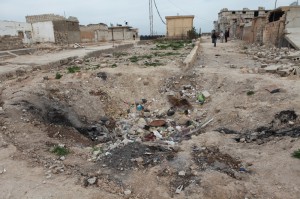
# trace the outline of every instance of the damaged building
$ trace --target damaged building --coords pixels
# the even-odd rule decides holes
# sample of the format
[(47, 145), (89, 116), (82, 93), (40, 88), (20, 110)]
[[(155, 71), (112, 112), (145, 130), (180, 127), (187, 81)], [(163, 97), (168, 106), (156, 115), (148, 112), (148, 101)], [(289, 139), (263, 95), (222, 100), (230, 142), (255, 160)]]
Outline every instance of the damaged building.
[(138, 37), (138, 29), (133, 28), (130, 26), (112, 26), (108, 28), (108, 40), (110, 41), (127, 40), (132, 40)]
[(214, 21), (214, 27), (216, 31), (220, 32), (221, 31), (225, 32), (224, 31), (229, 29), (230, 33), (230, 37), (237, 38), (241, 38), (242, 30), (242, 26), (250, 22), (256, 17), (261, 17), (266, 16), (266, 14), (270, 11), (265, 9), (264, 7), (260, 7), (256, 10), (251, 10), (247, 8), (243, 8), (243, 10), (228, 10), (227, 8), (223, 8), (218, 14), (218, 21)]
[(23, 22), (5, 21), (0, 21), (0, 50), (6, 50), (22, 48), (24, 47), (24, 45), (30, 44), (33, 42), (32, 37), (32, 30), (31, 25), (32, 24)]
[(26, 22), (32, 24), (33, 38), (35, 43), (42, 42), (50, 42), (58, 44), (62, 44), (79, 43), (80, 41), (80, 33), (79, 22), (77, 18), (76, 17), (72, 17), (66, 18), (62, 16), (51, 14), (43, 14), (45, 15), (40, 15), (26, 16)]
[(81, 42), (87, 43), (98, 42), (103, 42), (108, 40), (108, 27), (107, 25), (103, 23), (98, 23), (100, 24), (90, 24), (86, 26), (82, 25), (80, 25), (80, 30)]
[(274, 45), (278, 47), (292, 47), (300, 51), (300, 6), (287, 6), (285, 7), (281, 7), (270, 12), (266, 20), (267, 21), (264, 28), (263, 37), (263, 44), (270, 44)]

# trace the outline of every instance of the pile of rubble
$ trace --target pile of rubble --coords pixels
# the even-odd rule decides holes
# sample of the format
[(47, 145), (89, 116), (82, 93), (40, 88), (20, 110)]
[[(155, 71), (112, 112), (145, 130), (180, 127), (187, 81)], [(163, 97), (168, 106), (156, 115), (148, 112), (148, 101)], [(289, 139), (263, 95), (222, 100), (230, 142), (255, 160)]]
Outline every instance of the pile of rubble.
[(280, 48), (264, 46), (259, 46), (254, 44), (250, 46), (244, 46), (241, 52), (250, 55), (257, 63), (261, 67), (251, 68), (244, 68), (242, 72), (251, 73), (274, 73), (278, 74), (283, 77), (291, 75), (295, 75), (300, 76), (300, 52), (293, 49), (285, 48)]
[[(197, 134), (214, 119), (204, 121), (205, 113), (199, 111), (188, 101), (193, 101), (199, 105), (208, 101), (211, 95), (206, 91), (198, 93), (196, 91), (191, 85), (186, 85), (182, 87), (181, 95), (174, 92), (167, 93), (167, 96), (170, 106), (169, 108), (152, 110), (152, 105), (154, 99), (148, 101), (147, 99), (136, 100), (135, 103), (128, 104), (128, 114), (126, 118), (119, 119), (118, 121), (113, 121), (114, 125), (112, 132), (108, 132), (97, 138), (101, 143), (96, 146), (98, 150), (94, 150), (93, 154), (89, 161), (95, 161), (103, 159), (106, 159), (105, 156), (110, 156), (117, 149), (132, 143), (143, 143), (147, 145), (152, 144), (174, 151), (178, 151), (178, 143), (185, 139), (190, 138), (192, 134)], [(102, 125), (107, 126), (113, 122), (107, 118), (102, 118)]]

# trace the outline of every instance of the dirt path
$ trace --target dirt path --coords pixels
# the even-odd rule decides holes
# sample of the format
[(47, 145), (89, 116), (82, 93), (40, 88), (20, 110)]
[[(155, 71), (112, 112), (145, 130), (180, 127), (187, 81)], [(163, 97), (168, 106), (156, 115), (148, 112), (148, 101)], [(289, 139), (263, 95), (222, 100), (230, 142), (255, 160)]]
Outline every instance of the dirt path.
[[(292, 153), (300, 148), (299, 132), (300, 94), (299, 79), (271, 74), (245, 73), (243, 68), (257, 67), (261, 65), (246, 54), (240, 54), (242, 42), (234, 41), (213, 46), (208, 38), (202, 38), (201, 54), (195, 66), (187, 69), (180, 64), (179, 55), (171, 58), (158, 58), (166, 62), (166, 66), (148, 67), (122, 60), (118, 67), (97, 68), (72, 74), (66, 73), (65, 69), (45, 71), (35, 71), (31, 76), (2, 82), (0, 89), (0, 106), (4, 108), (0, 115), (0, 198), (163, 198), (203, 198), (207, 199), (220, 198), (279, 198), (296, 199), (300, 196), (299, 159), (290, 157)], [(111, 139), (104, 143), (97, 143), (88, 139), (89, 134), (103, 127), (93, 124), (99, 120), (110, 120), (104, 125), (107, 129), (114, 127), (108, 136), (114, 135), (118, 138)], [(167, 100), (169, 95), (176, 97), (180, 96), (188, 101), (189, 105), (176, 109), (174, 115), (168, 113), (171, 106)], [(70, 154), (59, 158), (49, 150), (59, 144), (70, 150)], [(144, 108), (149, 109), (148, 117), (135, 110), (134, 100), (147, 99)], [(146, 127), (144, 123), (149, 123), (157, 118), (167, 122), (167, 127)], [(207, 91), (212, 95), (201, 105), (196, 99), (197, 93)], [(193, 135), (186, 136), (206, 121), (211, 121), (207, 126)], [(272, 94), (265, 89), (271, 87), (280, 88), (280, 92)], [(135, 47), (128, 52), (136, 54), (144, 50), (140, 47)], [(163, 135), (162, 139), (152, 139), (151, 132)], [(54, 78), (57, 73), (64, 74), (58, 81)], [(97, 77), (99, 73), (108, 75), (105, 79)], [(176, 189), (181, 187), (180, 193), (176, 194)], [(91, 65), (98, 60), (88, 61)], [(167, 145), (165, 141), (175, 142)], [(264, 127), (263, 133), (258, 127)], [(143, 46), (150, 49), (154, 46)]]

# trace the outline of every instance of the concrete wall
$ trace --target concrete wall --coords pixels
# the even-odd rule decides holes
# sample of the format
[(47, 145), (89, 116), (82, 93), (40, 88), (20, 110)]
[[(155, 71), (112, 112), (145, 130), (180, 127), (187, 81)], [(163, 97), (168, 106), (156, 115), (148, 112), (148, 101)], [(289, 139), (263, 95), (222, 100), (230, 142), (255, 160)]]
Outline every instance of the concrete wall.
[(283, 36), (285, 24), (284, 26), (284, 20), (280, 20), (278, 21), (267, 23), (264, 29), (263, 36), (263, 43), (266, 44), (271, 44), (276, 46), (280, 46), (280, 43), (283, 41), (281, 40)]
[(90, 24), (86, 26), (80, 26), (80, 30), (81, 42), (100, 42), (107, 41), (108, 39), (108, 28), (106, 24)]
[(55, 38), (55, 43), (60, 44), (65, 44), (80, 43), (81, 39), (80, 38), (80, 32), (79, 23), (74, 21), (68, 21), (62, 20), (64, 21), (53, 21), (53, 27)]
[(186, 38), (187, 36), (187, 32), (193, 29), (193, 22), (194, 16), (168, 16), (166, 17), (167, 27), (167, 35), (166, 33), (167, 38)]
[(254, 40), (253, 35), (253, 28), (252, 23), (250, 23), (246, 24), (243, 28), (242, 39), (247, 42), (252, 43), (253, 43)]
[(22, 41), (22, 38), (21, 38), (17, 36), (11, 36), (8, 35), (4, 36), (0, 36), (0, 48), (1, 52), (3, 50), (7, 50), (18, 49), (23, 48), (24, 45)]
[(136, 32), (135, 31), (130, 29), (127, 27), (111, 27), (113, 28), (109, 28), (108, 33), (108, 40), (133, 40), (133, 35), (135, 34), (136, 36)]
[(263, 42), (263, 32), (266, 24), (267, 18), (265, 17), (256, 17), (258, 18), (254, 18), (252, 22), (253, 41), (251, 42), (256, 43), (262, 44)]
[(48, 22), (40, 22), (34, 23), (32, 24), (33, 36), (33, 40), (35, 43), (38, 42), (50, 42), (54, 43), (55, 42), (55, 38), (53, 28), (53, 23), (50, 21), (46, 21)]
[[(28, 44), (32, 43), (32, 31), (31, 24), (22, 22), (4, 21), (0, 21), (0, 36), (4, 36), (7, 35), (21, 38), (21, 39), (24, 44)], [(6, 38), (8, 38), (7, 36)]]
[(64, 20), (65, 20), (65, 17), (59, 15), (51, 14), (41, 14), (43, 15), (38, 15), (26, 16), (25, 19), (26, 17), (26, 22), (29, 23), (45, 22), (47, 21)]
[(290, 7), (286, 13), (286, 28), (300, 28), (300, 7), (291, 7), (291, 9)]

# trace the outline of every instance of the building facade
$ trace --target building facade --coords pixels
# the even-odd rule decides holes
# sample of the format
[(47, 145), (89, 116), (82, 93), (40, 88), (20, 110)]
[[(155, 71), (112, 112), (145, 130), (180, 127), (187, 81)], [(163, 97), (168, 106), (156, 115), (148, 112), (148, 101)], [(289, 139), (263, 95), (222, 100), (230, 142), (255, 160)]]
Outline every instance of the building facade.
[(186, 16), (166, 16), (166, 29), (167, 27), (166, 33), (166, 37), (169, 38), (175, 39), (178, 38), (178, 39), (183, 38), (187, 38), (188, 36), (188, 31), (192, 30), (193, 28), (193, 24), (194, 16), (192, 15), (188, 15)]
[(103, 23), (98, 23), (100, 24), (90, 24), (86, 26), (81, 25), (80, 28), (81, 42), (89, 43), (94, 42), (104, 42), (108, 40), (108, 27), (107, 25)]
[(132, 40), (137, 38), (138, 36), (138, 29), (135, 29), (130, 26), (112, 26), (108, 28), (108, 40), (110, 41), (127, 40)]
[(255, 17), (259, 17), (266, 16), (269, 11), (262, 7), (259, 7), (258, 10), (251, 10), (247, 8), (243, 8), (243, 10), (228, 10), (227, 8), (223, 8), (218, 14), (218, 19), (217, 24), (218, 25), (214, 24), (216, 31), (220, 32), (221, 31), (229, 30), (230, 32), (230, 37), (236, 38), (241, 37), (242, 33), (241, 27), (247, 23), (251, 22)]
[(23, 48), (25, 44), (26, 45), (30, 44), (33, 42), (32, 35), (32, 28), (30, 23), (21, 22), (7, 21), (0, 21), (0, 50), (7, 50), (12, 49)]

